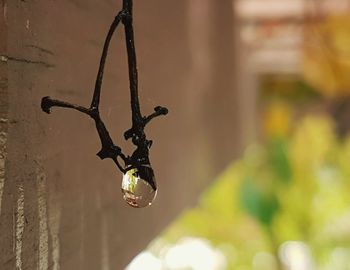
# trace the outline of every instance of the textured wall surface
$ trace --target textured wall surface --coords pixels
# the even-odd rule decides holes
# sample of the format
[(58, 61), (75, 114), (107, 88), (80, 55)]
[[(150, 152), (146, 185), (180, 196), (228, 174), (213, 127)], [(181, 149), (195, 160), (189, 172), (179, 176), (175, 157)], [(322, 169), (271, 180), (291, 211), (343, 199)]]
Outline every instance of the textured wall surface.
[[(121, 4), (119, 0), (35, 0), (2, 0), (0, 22), (0, 264), (2, 270), (12, 269), (97, 270), (121, 269), (182, 210), (195, 204), (198, 195), (213, 178), (237, 153), (239, 141), (236, 93), (233, 85), (234, 65), (231, 1), (222, 0), (218, 6), (215, 0), (159, 0), (135, 1), (135, 25), (142, 109), (145, 114), (151, 112), (156, 105), (165, 105), (171, 110), (169, 116), (154, 121), (147, 129), (147, 135), (155, 141), (151, 151), (151, 159), (159, 185), (158, 198), (152, 207), (139, 210), (131, 209), (122, 200), (120, 189), (121, 175), (110, 160), (100, 161), (96, 155), (100, 146), (93, 122), (84, 115), (68, 110), (54, 110), (50, 116), (40, 110), (40, 98), (46, 95), (84, 105), (89, 104), (104, 38), (107, 30)], [(105, 74), (101, 110), (104, 120), (116, 142), (129, 152), (133, 149), (122, 137), (123, 131), (130, 127), (130, 114), (126, 59), (123, 33), (120, 29), (113, 40)]]

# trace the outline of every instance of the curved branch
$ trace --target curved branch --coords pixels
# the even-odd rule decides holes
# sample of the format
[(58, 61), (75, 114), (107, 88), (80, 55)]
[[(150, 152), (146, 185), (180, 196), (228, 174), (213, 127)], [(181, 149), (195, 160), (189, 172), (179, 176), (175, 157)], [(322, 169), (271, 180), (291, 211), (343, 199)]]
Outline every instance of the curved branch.
[(123, 10), (118, 13), (118, 14), (111, 25), (105, 41), (101, 58), (98, 72), (96, 80), (95, 87), (91, 104), (90, 108), (98, 108), (99, 106), (101, 90), (105, 64), (108, 52), (110, 42), (113, 35), (120, 22), (125, 14), (124, 10)]

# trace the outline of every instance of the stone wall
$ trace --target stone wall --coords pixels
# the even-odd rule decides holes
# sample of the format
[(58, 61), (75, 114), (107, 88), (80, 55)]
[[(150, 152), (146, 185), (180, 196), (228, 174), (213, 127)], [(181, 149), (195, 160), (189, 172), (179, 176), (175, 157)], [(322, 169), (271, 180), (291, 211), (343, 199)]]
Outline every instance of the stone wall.
[[(154, 142), (151, 152), (151, 159), (159, 185), (158, 198), (152, 207), (139, 210), (130, 208), (123, 202), (120, 190), (121, 175), (110, 160), (100, 161), (96, 155), (100, 146), (93, 122), (84, 115), (68, 110), (54, 110), (50, 116), (40, 111), (40, 99), (46, 95), (88, 106), (91, 97), (101, 50), (106, 33), (122, 2), (115, 0), (96, 1), (92, 0), (2, 0), (0, 22), (0, 200), (0, 269), (108, 270), (121, 269), (184, 209), (194, 205), (200, 193), (239, 151), (240, 139), (236, 94), (234, 85), (233, 20), (231, 1), (221, 0), (219, 6), (216, 0), (159, 0), (135, 1), (135, 26), (139, 73), (141, 106), (145, 114), (151, 112), (156, 105), (164, 105), (170, 109), (169, 116), (155, 120), (145, 131)], [(133, 147), (122, 139), (123, 132), (131, 126), (126, 59), (123, 33), (120, 29), (113, 39), (106, 69), (102, 95), (101, 113), (114, 139), (128, 152)]]

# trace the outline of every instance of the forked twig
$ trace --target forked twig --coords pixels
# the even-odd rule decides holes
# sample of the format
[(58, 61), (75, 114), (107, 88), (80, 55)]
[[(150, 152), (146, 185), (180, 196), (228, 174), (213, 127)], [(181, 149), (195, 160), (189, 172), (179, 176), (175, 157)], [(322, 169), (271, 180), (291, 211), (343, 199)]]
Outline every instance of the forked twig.
[[(96, 127), (102, 146), (101, 150), (96, 154), (102, 159), (111, 158), (122, 172), (125, 173), (127, 169), (141, 165), (145, 165), (150, 164), (149, 157), (149, 150), (153, 141), (147, 140), (144, 130), (145, 126), (154, 118), (168, 113), (168, 110), (164, 107), (159, 106), (155, 108), (153, 113), (147, 116), (142, 116), (138, 96), (138, 78), (135, 46), (134, 42), (133, 19), (133, 0), (123, 0), (123, 5), (122, 10), (118, 13), (110, 27), (104, 45), (91, 104), (89, 108), (54, 99), (47, 97), (42, 98), (41, 107), (44, 112), (50, 113), (52, 107), (60, 107), (73, 109), (88, 115), (95, 121)], [(120, 147), (115, 145), (100, 115), (99, 109), (101, 90), (106, 60), (111, 39), (120, 22), (124, 25), (128, 60), (131, 101), (132, 119), (132, 127), (123, 134), (126, 140), (131, 138), (134, 145), (137, 147), (131, 156), (124, 155)], [(118, 160), (119, 156), (123, 160), (124, 164), (123, 167)]]

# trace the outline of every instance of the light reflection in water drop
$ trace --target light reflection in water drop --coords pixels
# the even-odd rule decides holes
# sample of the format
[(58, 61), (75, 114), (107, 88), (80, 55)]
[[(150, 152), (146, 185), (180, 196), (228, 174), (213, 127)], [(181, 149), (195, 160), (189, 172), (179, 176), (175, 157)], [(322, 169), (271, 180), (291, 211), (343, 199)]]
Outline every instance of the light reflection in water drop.
[(122, 186), (121, 188), (122, 190), (124, 200), (131, 206), (136, 208), (140, 208), (145, 207), (151, 205), (156, 196), (157, 190), (154, 174), (152, 168), (148, 165), (142, 165), (135, 168), (127, 169), (127, 172), (123, 175)]

